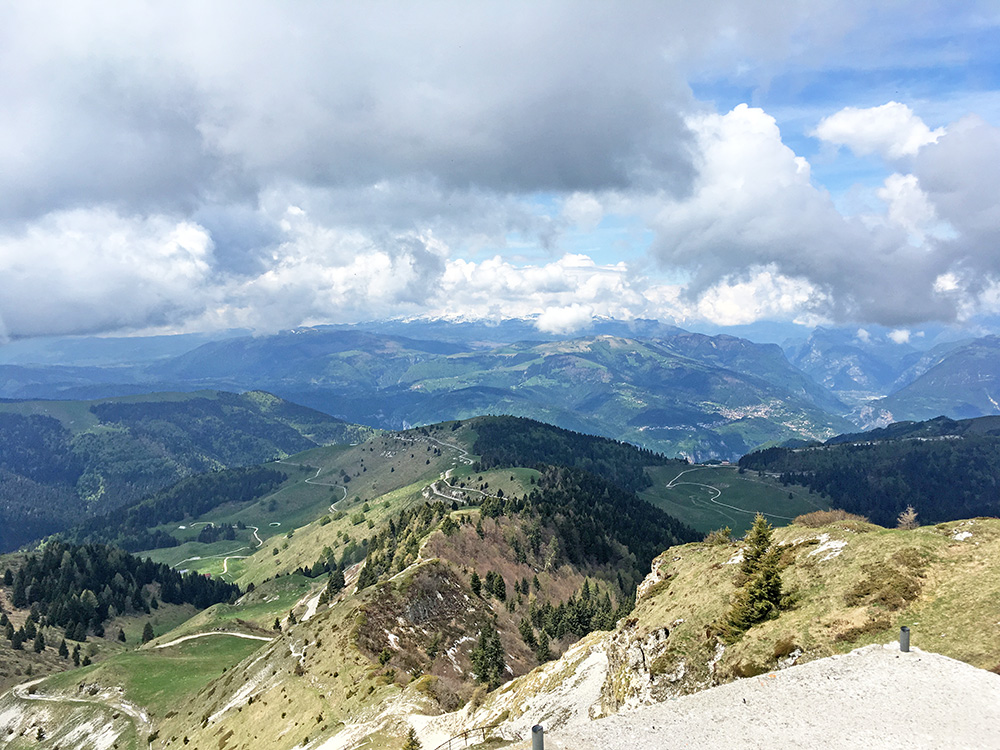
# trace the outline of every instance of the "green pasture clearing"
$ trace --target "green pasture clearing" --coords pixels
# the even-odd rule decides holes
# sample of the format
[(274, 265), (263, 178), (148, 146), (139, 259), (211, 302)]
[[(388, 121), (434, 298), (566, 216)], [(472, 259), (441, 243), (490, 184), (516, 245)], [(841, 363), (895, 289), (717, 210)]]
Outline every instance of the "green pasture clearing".
[(66, 672), (48, 679), (42, 687), (47, 692), (53, 690), (71, 690), (81, 682), (121, 686), (127, 699), (147, 709), (151, 714), (162, 717), (183, 698), (193, 694), (251, 653), (264, 646), (265, 642), (224, 635), (211, 635), (161, 649), (149, 648), (127, 652), (87, 668)]
[(217, 604), (197, 614), (174, 629), (158, 638), (156, 642), (166, 642), (190, 634), (209, 631), (220, 627), (230, 630), (241, 630), (239, 620), (270, 630), (275, 619), (284, 617), (300, 599), (309, 592), (315, 582), (297, 573), (273, 579), (256, 586), (254, 591), (244, 595), (237, 604)]
[[(741, 535), (750, 527), (757, 512), (763, 513), (774, 526), (788, 525), (795, 516), (828, 507), (820, 497), (799, 486), (784, 486), (774, 478), (749, 472), (740, 474), (736, 466), (694, 466), (681, 472), (674, 467), (651, 467), (646, 470), (654, 482), (653, 486), (639, 494), (645, 500), (703, 533), (729, 525), (735, 535)], [(673, 480), (673, 487), (666, 486)]]

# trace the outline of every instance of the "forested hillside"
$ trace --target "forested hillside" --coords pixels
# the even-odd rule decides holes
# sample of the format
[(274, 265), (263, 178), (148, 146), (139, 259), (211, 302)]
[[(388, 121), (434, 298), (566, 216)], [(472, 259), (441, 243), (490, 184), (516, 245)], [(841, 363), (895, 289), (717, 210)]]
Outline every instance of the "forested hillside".
[(369, 428), (357, 427), (262, 392), (243, 393), (202, 392), (190, 394), (164, 394), (89, 402), (0, 402), (0, 552), (63, 529), (84, 517), (105, 514), (135, 503), (185, 477), (231, 467), (257, 464), (323, 444), (356, 442), (373, 432)]
[(597, 437), (555, 427), (529, 419), (512, 417), (481, 417), (466, 422), (478, 435), (472, 450), (480, 456), (479, 465), (485, 469), (500, 467), (552, 465), (580, 469), (600, 476), (626, 490), (639, 491), (649, 486), (651, 481), (644, 471), (645, 467), (667, 465), (685, 465), (686, 461), (668, 458), (653, 451), (610, 439)]
[(187, 517), (197, 517), (227, 503), (246, 504), (271, 492), (287, 478), (284, 473), (266, 467), (259, 466), (231, 469), (190, 477), (133, 505), (95, 516), (65, 532), (64, 536), (77, 543), (104, 542), (131, 552), (175, 546), (179, 543), (176, 538), (160, 530), (150, 530), (162, 524), (179, 521)]
[(972, 517), (1000, 515), (1000, 430), (994, 417), (958, 421), (944, 419), (894, 425), (882, 430), (834, 438), (825, 445), (798, 449), (773, 448), (749, 454), (739, 461), (742, 469), (779, 473), (785, 482), (804, 485), (826, 496), (832, 506), (864, 515), (880, 525), (894, 525), (897, 516), (909, 506), (915, 507), (922, 523), (935, 523)]

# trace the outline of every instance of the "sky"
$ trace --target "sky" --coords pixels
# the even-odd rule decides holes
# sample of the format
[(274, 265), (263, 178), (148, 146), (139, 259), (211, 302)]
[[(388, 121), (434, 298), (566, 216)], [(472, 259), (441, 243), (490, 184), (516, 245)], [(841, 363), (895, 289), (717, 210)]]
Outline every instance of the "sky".
[(633, 2), (254, 2), (16, 2), (0, 2), (0, 340), (52, 335), (156, 333), (245, 329), (266, 333), (297, 326), (419, 316), (495, 319), (532, 316), (541, 331), (567, 334), (586, 329), (595, 317), (653, 318), (683, 326), (742, 326), (767, 321), (812, 325), (883, 326), (901, 341), (927, 324), (985, 334), (1000, 308), (1000, 2), (726, 0)]

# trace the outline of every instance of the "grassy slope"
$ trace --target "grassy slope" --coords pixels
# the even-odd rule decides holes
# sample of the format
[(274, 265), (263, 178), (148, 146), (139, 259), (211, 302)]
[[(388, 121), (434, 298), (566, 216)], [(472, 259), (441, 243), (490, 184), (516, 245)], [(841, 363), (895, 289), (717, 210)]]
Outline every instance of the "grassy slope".
[[(851, 521), (816, 529), (793, 526), (775, 530), (775, 539), (788, 545), (782, 577), (785, 590), (795, 595), (797, 603), (774, 620), (755, 626), (736, 643), (727, 647), (714, 670), (715, 680), (724, 680), (777, 667), (776, 648), (781, 640), (803, 649), (803, 659), (819, 658), (870, 643), (892, 641), (903, 624), (912, 628), (913, 645), (989, 669), (1000, 665), (1000, 629), (996, 625), (996, 614), (1000, 609), (1000, 578), (986, 574), (1000, 553), (1000, 519), (978, 519), (910, 530), (890, 530)], [(665, 627), (670, 630), (660, 669), (664, 675), (685, 662), (684, 686), (697, 687), (700, 681), (710, 681), (708, 662), (715, 653), (715, 639), (706, 639), (706, 628), (714, 628), (725, 614), (734, 590), (735, 566), (726, 564), (739, 550), (740, 544), (713, 546), (701, 543), (670, 549), (653, 564), (662, 581), (647, 590), (634, 611), (636, 635)], [(860, 582), (876, 583), (868, 596), (847, 597)], [(912, 586), (917, 593), (913, 601), (891, 603), (898, 593)], [(847, 542), (838, 555), (834, 547), (822, 545), (831, 541)], [(973, 536), (960, 540), (954, 537), (963, 531)]]

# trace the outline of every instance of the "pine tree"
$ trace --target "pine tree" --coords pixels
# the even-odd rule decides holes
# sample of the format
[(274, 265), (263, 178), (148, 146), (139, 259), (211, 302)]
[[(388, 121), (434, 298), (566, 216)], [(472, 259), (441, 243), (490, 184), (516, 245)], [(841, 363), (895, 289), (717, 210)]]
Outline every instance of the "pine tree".
[(80, 667), (80, 646), (77, 644), (74, 648), (72, 654), (72, 659), (75, 667)]
[(406, 741), (402, 747), (402, 750), (421, 750), (422, 746), (413, 727), (410, 727), (408, 732)]
[(328, 583), (327, 590), (331, 597), (345, 588), (345, 580), (342, 568), (338, 566), (332, 572)]
[(542, 628), (537, 643), (537, 647), (535, 652), (537, 660), (541, 663), (551, 660), (552, 656), (550, 650), (548, 633)]
[(36, 634), (34, 638), (33, 645), (33, 649), (35, 653), (41, 653), (45, 648), (45, 641), (44, 636), (41, 630), (39, 629)]
[(912, 505), (908, 505), (904, 511), (900, 513), (897, 519), (897, 528), (907, 530), (915, 529), (919, 527), (917, 520), (917, 513)]
[(476, 571), (473, 571), (470, 578), (470, 584), (472, 592), (477, 596), (481, 596), (482, 586), (482, 582), (480, 577)]
[(147, 643), (154, 638), (154, 631), (151, 623), (147, 620), (143, 629), (141, 640), (143, 644)]
[(769, 619), (774, 619), (779, 615), (783, 592), (779, 568), (780, 550), (772, 541), (772, 529), (762, 515), (758, 514), (751, 530), (746, 537), (747, 544), (739, 574), (742, 585), (726, 617), (728, 638), (734, 641), (752, 626)]
[(69, 653), (65, 638), (61, 640), (61, 642), (58, 651), (59, 656), (64, 659), (66, 659), (69, 657)]
[(124, 630), (120, 628), (117, 636), (119, 641), (125, 643), (126, 641), (126, 636)]
[(772, 527), (761, 513), (757, 513), (752, 527), (745, 537), (745, 547), (743, 551), (743, 558), (739, 570), (743, 581), (747, 580), (755, 574), (763, 557), (771, 547), (772, 533)]

